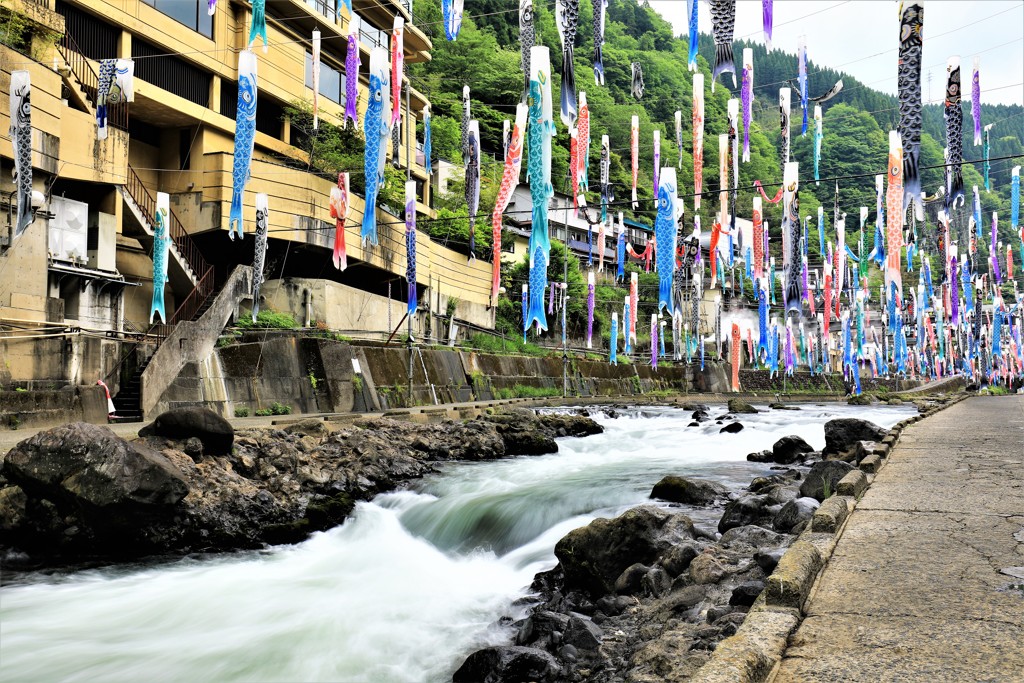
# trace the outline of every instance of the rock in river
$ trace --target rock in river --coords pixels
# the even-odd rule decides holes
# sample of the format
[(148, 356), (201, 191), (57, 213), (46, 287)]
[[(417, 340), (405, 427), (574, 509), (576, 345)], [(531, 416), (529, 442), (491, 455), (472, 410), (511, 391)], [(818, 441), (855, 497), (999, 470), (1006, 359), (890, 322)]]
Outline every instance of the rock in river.
[(839, 455), (844, 453), (859, 441), (880, 441), (886, 436), (887, 431), (881, 427), (871, 422), (856, 418), (839, 418), (828, 421), (825, 425), (825, 447), (823, 451), (823, 457)]
[(773, 444), (772, 451), (772, 460), (777, 463), (782, 464), (791, 464), (802, 459), (805, 454), (813, 452), (813, 448), (805, 440), (798, 436), (794, 435), (789, 435), (781, 438)]
[(518, 646), (496, 646), (482, 649), (471, 654), (453, 676), (453, 683), (527, 683), (533, 681), (540, 683), (552, 680), (559, 673), (560, 668), (552, 655), (541, 649)]
[(725, 494), (727, 489), (723, 486), (713, 482), (668, 475), (659, 481), (652, 490), (650, 497), (671, 502), (693, 505), (708, 505)]
[(836, 492), (838, 483), (848, 472), (854, 469), (853, 465), (842, 461), (832, 460), (818, 462), (813, 465), (800, 486), (800, 496), (813, 498), (820, 502), (826, 499), (826, 491), (830, 496)]

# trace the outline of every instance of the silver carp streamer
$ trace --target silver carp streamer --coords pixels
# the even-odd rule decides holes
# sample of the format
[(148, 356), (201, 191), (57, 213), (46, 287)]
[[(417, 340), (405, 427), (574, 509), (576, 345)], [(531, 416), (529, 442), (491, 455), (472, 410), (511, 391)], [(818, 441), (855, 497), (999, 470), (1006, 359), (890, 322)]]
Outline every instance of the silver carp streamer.
[(898, 87), (900, 116), (897, 128), (903, 149), (903, 176), (905, 191), (903, 198), (903, 211), (913, 202), (918, 219), (923, 219), (924, 206), (921, 197), (921, 180), (919, 170), (920, 147), (922, 120), (921, 68), (922, 64), (923, 22), (923, 6), (918, 2), (910, 2), (903, 6), (900, 16)]

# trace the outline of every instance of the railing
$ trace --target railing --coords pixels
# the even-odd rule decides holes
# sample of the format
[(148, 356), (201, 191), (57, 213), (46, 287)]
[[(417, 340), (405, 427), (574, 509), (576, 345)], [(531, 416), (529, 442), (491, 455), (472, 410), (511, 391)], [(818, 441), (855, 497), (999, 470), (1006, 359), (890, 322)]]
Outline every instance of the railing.
[[(70, 32), (65, 32), (58, 43), (58, 49), (94, 110), (97, 106), (97, 98), (99, 77), (89, 60), (83, 54), (71, 36)], [(107, 108), (107, 114), (108, 126), (122, 130), (128, 130), (128, 106), (122, 102)]]
[(200, 279), (193, 291), (185, 298), (172, 315), (169, 322), (169, 327), (178, 322), (186, 320), (193, 320), (199, 311), (212, 293), (214, 288), (214, 270), (210, 266), (207, 271)]

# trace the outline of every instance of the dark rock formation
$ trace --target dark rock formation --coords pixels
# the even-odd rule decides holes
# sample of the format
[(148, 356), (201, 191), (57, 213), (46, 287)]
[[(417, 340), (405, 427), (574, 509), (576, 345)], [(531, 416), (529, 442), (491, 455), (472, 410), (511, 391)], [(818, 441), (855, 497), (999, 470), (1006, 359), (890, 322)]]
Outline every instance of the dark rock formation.
[(598, 518), (585, 527), (571, 531), (556, 544), (555, 553), (564, 572), (566, 586), (583, 590), (595, 596), (599, 596), (612, 592), (616, 581), (625, 569), (635, 563), (650, 564), (674, 543), (693, 538), (693, 525), (689, 517), (679, 514), (674, 515), (654, 507), (642, 506), (629, 510), (615, 519)]
[(777, 463), (782, 464), (791, 464), (803, 459), (806, 453), (810, 453), (814, 450), (805, 440), (798, 436), (790, 435), (781, 438), (773, 444), (772, 451), (772, 460)]
[(888, 431), (871, 422), (856, 418), (837, 418), (825, 423), (825, 447), (822, 452), (824, 457), (828, 457), (842, 454), (854, 446), (857, 441), (881, 441)]
[(798, 527), (801, 525), (805, 526), (811, 519), (815, 510), (819, 507), (820, 503), (812, 497), (801, 497), (786, 503), (774, 518), (772, 524), (775, 530), (784, 533), (799, 533)]
[(453, 683), (526, 683), (533, 682), (542, 683), (550, 680), (559, 673), (560, 668), (552, 655), (541, 649), (518, 646), (497, 646), (483, 649), (471, 654), (453, 676)]
[(213, 455), (226, 455), (231, 453), (234, 436), (234, 430), (229, 422), (210, 410), (204, 408), (191, 407), (175, 409), (162, 413), (150, 424), (138, 431), (140, 436), (161, 436), (184, 442), (190, 437), (196, 437), (202, 442), (205, 453)]
[(652, 490), (650, 497), (671, 502), (692, 505), (707, 505), (713, 503), (718, 498), (724, 496), (726, 488), (719, 484), (712, 482), (686, 478), (672, 475), (668, 475), (659, 481)]

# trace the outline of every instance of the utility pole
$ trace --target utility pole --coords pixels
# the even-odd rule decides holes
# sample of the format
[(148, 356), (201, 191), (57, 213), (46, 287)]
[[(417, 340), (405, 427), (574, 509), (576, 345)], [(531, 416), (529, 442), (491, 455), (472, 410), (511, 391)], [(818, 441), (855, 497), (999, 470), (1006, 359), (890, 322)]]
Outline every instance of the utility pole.
[(564, 244), (563, 267), (563, 284), (566, 288), (565, 295), (563, 298), (562, 317), (562, 335), (563, 357), (563, 398), (566, 398), (568, 394), (568, 376), (567, 331), (566, 327), (568, 303), (569, 299), (567, 287), (567, 265), (570, 252), (568, 244), (569, 238), (568, 227), (569, 207), (571, 202), (567, 201), (565, 206), (564, 217)]
[[(410, 102), (410, 83), (407, 76), (408, 66), (403, 63), (403, 74), (405, 78), (406, 130), (406, 143), (405, 148), (406, 156), (407, 182), (411, 181), (411, 173), (410, 146), (415, 141), (414, 131), (412, 127), (413, 117)], [(409, 314), (407, 318), (407, 342), (408, 364), (408, 406), (413, 407), (413, 315)], [(407, 283), (407, 288), (416, 287), (416, 282)], [(410, 210), (415, 211), (415, 202)]]

